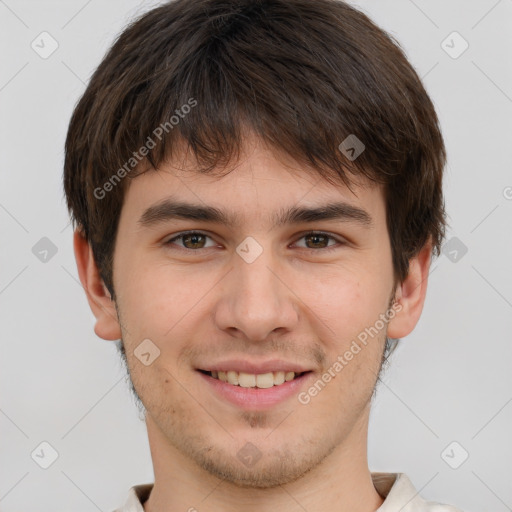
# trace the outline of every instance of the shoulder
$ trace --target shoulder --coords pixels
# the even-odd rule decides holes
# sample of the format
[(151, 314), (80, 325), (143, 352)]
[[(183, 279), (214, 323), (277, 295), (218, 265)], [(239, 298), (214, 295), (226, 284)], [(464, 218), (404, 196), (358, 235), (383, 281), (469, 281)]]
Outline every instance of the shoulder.
[(382, 506), (375, 512), (464, 512), (453, 506), (446, 504), (442, 504), (438, 502), (426, 501), (415, 488), (411, 481), (405, 473), (372, 473), (372, 480), (377, 491), (385, 499)]
[(122, 507), (115, 510), (112, 512), (144, 512), (143, 504), (148, 498), (151, 491), (153, 487), (153, 484), (142, 484), (140, 485), (136, 485), (130, 488), (127, 499)]
[(435, 512), (465, 512), (460, 509), (453, 506), (439, 503), (435, 502), (426, 502), (425, 504), (425, 508), (420, 511), (423, 512)]

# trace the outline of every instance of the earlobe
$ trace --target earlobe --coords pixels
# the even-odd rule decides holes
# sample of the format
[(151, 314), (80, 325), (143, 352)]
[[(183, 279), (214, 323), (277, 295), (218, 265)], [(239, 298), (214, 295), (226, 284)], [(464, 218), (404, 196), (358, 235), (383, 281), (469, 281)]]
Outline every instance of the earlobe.
[(97, 335), (106, 340), (117, 340), (121, 338), (121, 331), (114, 301), (112, 301), (111, 296), (100, 275), (90, 245), (78, 228), (74, 233), (74, 249), (78, 272), (81, 283), (86, 294), (89, 305), (96, 319), (94, 330)]
[(389, 321), (387, 335), (390, 338), (402, 338), (410, 334), (419, 320), (425, 300), (432, 253), (432, 246), (430, 240), (409, 263), (409, 271), (407, 277), (397, 287), (395, 298), (400, 307), (398, 312), (393, 319)]

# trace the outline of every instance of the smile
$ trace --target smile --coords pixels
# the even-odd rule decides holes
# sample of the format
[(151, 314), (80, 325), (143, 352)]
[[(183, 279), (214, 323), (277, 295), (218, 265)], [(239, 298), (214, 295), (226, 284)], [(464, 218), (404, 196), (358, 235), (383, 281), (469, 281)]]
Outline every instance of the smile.
[(209, 375), (213, 378), (232, 385), (247, 388), (257, 388), (264, 389), (271, 388), (275, 386), (280, 386), (285, 383), (293, 380), (307, 372), (296, 373), (292, 371), (278, 371), (259, 374), (252, 374), (243, 372), (239, 372), (231, 370), (225, 371), (202, 371), (202, 373)]
[(223, 402), (228, 402), (238, 408), (246, 410), (268, 410), (298, 395), (316, 375), (313, 371), (300, 371), (296, 371), (270, 371), (266, 369), (265, 373), (251, 373), (229, 370), (225, 371), (219, 370), (198, 370), (197, 373), (213, 396)]

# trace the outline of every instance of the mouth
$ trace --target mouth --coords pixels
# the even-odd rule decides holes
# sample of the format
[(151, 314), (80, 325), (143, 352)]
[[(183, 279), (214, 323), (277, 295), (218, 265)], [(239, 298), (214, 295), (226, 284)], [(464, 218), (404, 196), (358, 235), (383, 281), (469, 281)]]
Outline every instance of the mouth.
[(215, 379), (231, 385), (243, 388), (250, 388), (267, 389), (281, 386), (286, 383), (298, 379), (304, 375), (310, 373), (310, 371), (299, 372), (287, 371), (277, 371), (255, 374), (231, 370), (219, 371), (215, 370), (211, 371), (203, 370), (198, 370), (203, 374)]
[(279, 359), (260, 361), (237, 358), (211, 364), (201, 367), (196, 367), (196, 372), (205, 386), (205, 392), (210, 393), (214, 399), (229, 403), (239, 409), (250, 411), (268, 411), (291, 400), (315, 378), (316, 373), (311, 369), (289, 361)]

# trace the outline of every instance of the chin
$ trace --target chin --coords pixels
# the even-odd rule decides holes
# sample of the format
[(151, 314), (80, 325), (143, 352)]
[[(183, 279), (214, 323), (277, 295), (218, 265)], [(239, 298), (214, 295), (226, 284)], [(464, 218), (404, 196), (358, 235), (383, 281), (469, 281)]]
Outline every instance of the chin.
[[(296, 450), (284, 449), (276, 449), (270, 453), (260, 453), (252, 443), (248, 442), (239, 450), (231, 455), (216, 449), (198, 454), (194, 457), (199, 466), (212, 475), (237, 487), (267, 489), (278, 487), (296, 481), (317, 466), (329, 453), (323, 453), (305, 454), (303, 443)], [(302, 456), (298, 460), (294, 454)]]

